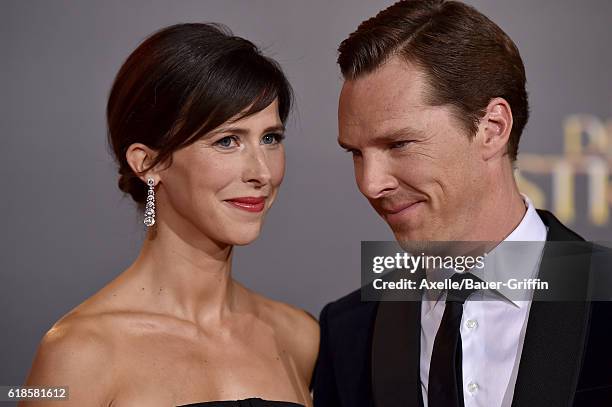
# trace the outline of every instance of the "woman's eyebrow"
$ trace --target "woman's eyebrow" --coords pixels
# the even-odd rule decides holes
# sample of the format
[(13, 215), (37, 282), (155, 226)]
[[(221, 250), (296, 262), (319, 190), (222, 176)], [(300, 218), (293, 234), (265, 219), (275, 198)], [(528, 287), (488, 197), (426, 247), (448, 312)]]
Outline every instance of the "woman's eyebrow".
[[(250, 133), (251, 129), (246, 127), (234, 126), (226, 126), (228, 127), (223, 127), (213, 131), (209, 133), (210, 136), (222, 133), (233, 133), (239, 135), (246, 135)], [(281, 124), (278, 124), (265, 128), (262, 133), (277, 132), (285, 132), (285, 126)]]

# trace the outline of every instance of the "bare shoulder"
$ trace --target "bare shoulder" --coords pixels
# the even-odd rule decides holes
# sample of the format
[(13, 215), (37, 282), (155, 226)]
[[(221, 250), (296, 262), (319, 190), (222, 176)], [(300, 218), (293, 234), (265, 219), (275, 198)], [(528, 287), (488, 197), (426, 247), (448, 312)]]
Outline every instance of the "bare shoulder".
[(262, 317), (267, 319), (274, 328), (283, 344), (295, 359), (301, 372), (306, 380), (310, 380), (312, 375), (319, 348), (319, 323), (310, 313), (294, 306), (257, 295), (260, 309), (262, 309)]
[[(69, 314), (56, 323), (44, 336), (40, 343), (26, 384), (30, 386), (69, 386), (69, 400), (62, 405), (104, 404), (105, 399), (110, 396), (112, 361), (112, 344), (101, 328), (103, 325), (93, 317), (73, 315)], [(35, 406), (42, 406), (46, 404), (38, 401)], [(22, 402), (21, 406), (27, 406)]]

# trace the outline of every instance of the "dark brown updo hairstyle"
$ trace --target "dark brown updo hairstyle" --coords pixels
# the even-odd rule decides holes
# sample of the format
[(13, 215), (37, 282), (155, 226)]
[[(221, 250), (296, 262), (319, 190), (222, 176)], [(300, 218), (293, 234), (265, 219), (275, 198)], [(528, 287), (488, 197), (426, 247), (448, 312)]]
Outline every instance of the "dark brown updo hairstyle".
[(141, 143), (156, 151), (157, 156), (147, 169), (164, 162), (171, 164), (172, 153), (190, 144), (236, 115), (240, 118), (254, 114), (264, 109), (278, 98), (280, 120), (285, 123), (290, 110), (292, 99), (291, 87), (278, 64), (273, 60), (262, 55), (259, 49), (250, 41), (235, 36), (223, 25), (190, 23), (174, 25), (163, 29), (147, 38), (127, 59), (117, 74), (111, 90), (107, 106), (108, 140), (119, 166), (119, 188), (130, 195), (143, 208), (148, 188), (132, 170), (127, 161), (126, 152), (132, 143)]

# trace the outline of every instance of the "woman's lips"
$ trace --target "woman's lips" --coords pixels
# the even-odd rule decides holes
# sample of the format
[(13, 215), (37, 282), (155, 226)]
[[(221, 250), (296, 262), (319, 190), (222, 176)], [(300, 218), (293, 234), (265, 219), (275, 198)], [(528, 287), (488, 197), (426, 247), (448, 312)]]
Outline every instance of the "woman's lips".
[(238, 198), (229, 199), (225, 201), (237, 208), (250, 212), (262, 212), (265, 206), (265, 202), (266, 198), (264, 197), (240, 197)]

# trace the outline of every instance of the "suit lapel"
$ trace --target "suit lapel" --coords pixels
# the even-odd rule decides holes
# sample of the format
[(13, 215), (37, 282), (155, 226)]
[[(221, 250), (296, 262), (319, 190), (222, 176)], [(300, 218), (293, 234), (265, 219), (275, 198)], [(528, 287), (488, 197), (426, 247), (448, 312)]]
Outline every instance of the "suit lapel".
[(421, 302), (396, 302), (382, 301), (379, 305), (375, 321), (372, 348), (372, 382), (374, 399), (376, 407), (417, 407), (422, 405), (421, 390), (419, 373), (420, 349), (420, 332)]
[[(537, 295), (531, 305), (526, 332), (513, 399), (512, 407), (551, 406), (571, 406), (578, 380), (585, 340), (588, 330), (590, 304), (585, 301), (559, 302), (537, 301)], [(538, 277), (547, 282), (553, 274), (561, 272), (570, 279), (565, 282), (575, 287), (572, 292), (586, 299), (588, 287), (589, 254), (579, 242), (577, 252), (570, 255), (559, 246), (546, 245), (544, 251)], [(547, 241), (575, 241), (581, 239), (567, 229), (550, 213), (543, 211), (537, 212), (549, 229)]]

